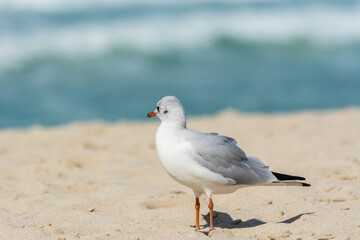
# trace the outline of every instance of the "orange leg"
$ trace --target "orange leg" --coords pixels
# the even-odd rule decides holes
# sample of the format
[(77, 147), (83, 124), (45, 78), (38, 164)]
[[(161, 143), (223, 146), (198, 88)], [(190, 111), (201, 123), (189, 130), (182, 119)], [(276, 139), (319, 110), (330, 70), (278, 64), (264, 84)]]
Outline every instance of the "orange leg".
[(210, 215), (210, 226), (209, 231), (214, 230), (213, 219), (213, 206), (214, 206), (211, 198), (209, 198), (209, 206), (208, 204)]
[(200, 230), (199, 219), (200, 205), (199, 198), (196, 198), (196, 202), (195, 206), (196, 212), (196, 225), (195, 230), (198, 231)]

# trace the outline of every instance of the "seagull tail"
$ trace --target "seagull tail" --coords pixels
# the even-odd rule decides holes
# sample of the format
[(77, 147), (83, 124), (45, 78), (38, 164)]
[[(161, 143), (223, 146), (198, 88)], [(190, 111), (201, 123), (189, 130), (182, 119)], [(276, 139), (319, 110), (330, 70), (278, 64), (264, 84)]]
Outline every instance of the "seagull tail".
[(298, 182), (306, 179), (304, 177), (288, 175), (274, 172), (271, 173), (279, 180), (277, 181), (271, 182), (276, 185), (294, 186), (301, 186), (308, 187), (312, 185), (308, 184), (309, 183)]
[(271, 183), (271, 185), (284, 186), (299, 186), (308, 187), (312, 186), (310, 184), (296, 181), (275, 181)]

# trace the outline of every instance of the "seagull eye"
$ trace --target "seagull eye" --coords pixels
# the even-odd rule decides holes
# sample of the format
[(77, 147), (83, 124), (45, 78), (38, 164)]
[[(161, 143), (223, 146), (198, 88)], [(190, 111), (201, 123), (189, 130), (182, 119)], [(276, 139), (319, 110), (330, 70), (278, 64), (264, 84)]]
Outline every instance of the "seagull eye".
[(160, 109), (158, 105), (157, 107), (157, 111), (160, 112)]

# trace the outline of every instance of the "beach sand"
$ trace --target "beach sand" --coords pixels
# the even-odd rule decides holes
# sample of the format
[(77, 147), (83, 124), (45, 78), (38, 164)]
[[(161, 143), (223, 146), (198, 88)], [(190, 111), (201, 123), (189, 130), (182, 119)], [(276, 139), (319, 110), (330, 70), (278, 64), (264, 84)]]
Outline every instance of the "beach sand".
[[(214, 195), (215, 229), (209, 236), (194, 231), (195, 213), (193, 192), (170, 178), (162, 167), (156, 153), (154, 137), (159, 123), (157, 119), (139, 122), (106, 123), (102, 122), (78, 123), (55, 127), (36, 126), (21, 130), (5, 129), (0, 132), (0, 240), (43, 239), (67, 240), (72, 239), (209, 239), (327, 239), (360, 239), (360, 108), (349, 108), (321, 112), (309, 111), (286, 114), (244, 114), (228, 110), (215, 115), (188, 119), (188, 128), (209, 132), (215, 132), (236, 138), (240, 147), (250, 156), (259, 156), (273, 171), (306, 177), (312, 187), (255, 187), (241, 189), (231, 195)], [(201, 196), (201, 225), (208, 227), (207, 197)]]

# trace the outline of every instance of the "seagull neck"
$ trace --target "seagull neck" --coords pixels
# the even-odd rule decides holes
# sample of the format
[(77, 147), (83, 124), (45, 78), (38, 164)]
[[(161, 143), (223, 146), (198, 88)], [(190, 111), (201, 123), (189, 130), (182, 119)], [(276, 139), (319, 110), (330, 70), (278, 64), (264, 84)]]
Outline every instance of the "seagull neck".
[(186, 128), (186, 122), (185, 120), (183, 121), (162, 121), (161, 124), (163, 127), (169, 128), (175, 130), (181, 130)]

